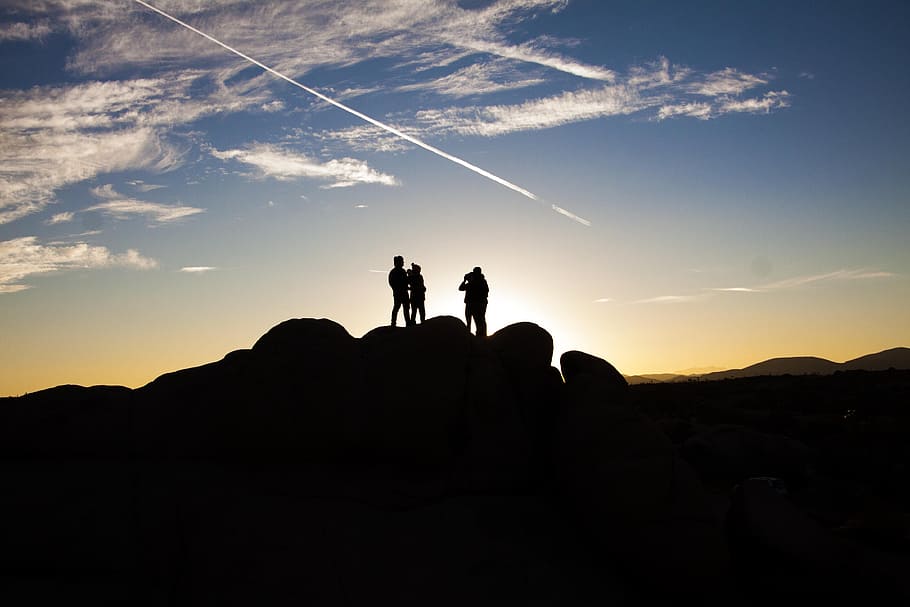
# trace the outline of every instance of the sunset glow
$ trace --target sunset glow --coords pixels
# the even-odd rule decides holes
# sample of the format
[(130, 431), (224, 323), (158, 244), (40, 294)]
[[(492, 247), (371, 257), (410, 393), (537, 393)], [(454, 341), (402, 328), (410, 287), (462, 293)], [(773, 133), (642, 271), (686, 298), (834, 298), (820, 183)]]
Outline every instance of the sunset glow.
[(489, 331), (520, 321), (536, 322), (553, 334), (556, 354), (575, 348), (606, 358), (626, 375), (704, 367), (737, 368), (776, 356), (814, 355), (839, 361), (910, 343), (910, 124), (904, 106), (910, 86), (906, 32), (910, 10), (904, 2), (833, 5), (674, 3), (622, 4), (553, 0), (261, 1), (11, 0), (0, 15), (0, 395), (16, 395), (64, 383), (142, 385), (162, 373), (219, 359), (231, 350), (249, 347), (272, 326), (292, 317), (331, 317), (356, 337), (388, 322), (392, 296), (385, 278), (395, 254), (422, 265), (427, 287), (426, 314), (464, 317), (460, 277), (481, 265), (490, 285)]

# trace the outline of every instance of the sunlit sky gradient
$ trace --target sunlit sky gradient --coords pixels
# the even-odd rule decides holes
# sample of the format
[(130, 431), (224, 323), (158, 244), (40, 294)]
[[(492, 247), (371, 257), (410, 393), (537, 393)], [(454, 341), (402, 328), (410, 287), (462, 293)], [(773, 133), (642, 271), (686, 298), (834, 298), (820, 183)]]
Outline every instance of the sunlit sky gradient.
[[(392, 298), (385, 277), (396, 253), (424, 267), (428, 315), (463, 315), (459, 279), (476, 264), (482, 266), (491, 286), (489, 330), (517, 321), (535, 321), (553, 333), (557, 352), (577, 348), (604, 357), (628, 374), (706, 367), (741, 367), (773, 356), (816, 355), (838, 361), (910, 343), (910, 125), (907, 112), (910, 4), (903, 2), (671, 2), (366, 0), (336, 1), (161, 0), (151, 3), (311, 88), (533, 193), (539, 202), (409, 143), (300, 90), (130, 0), (3, 0), (0, 28), (0, 395), (18, 394), (64, 383), (142, 385), (164, 372), (217, 360), (230, 350), (248, 347), (271, 326), (290, 317), (332, 317), (356, 336), (387, 322)], [(550, 209), (554, 203), (592, 222), (589, 228)]]

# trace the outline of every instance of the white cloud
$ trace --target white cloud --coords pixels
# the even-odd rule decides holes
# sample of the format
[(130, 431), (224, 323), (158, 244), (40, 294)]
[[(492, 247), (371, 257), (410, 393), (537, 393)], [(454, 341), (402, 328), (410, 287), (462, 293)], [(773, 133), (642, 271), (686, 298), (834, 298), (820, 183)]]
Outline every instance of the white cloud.
[(128, 184), (138, 191), (145, 193), (146, 192), (153, 191), (159, 189), (163, 189), (168, 186), (157, 184), (151, 184), (147, 183), (142, 180), (131, 180), (126, 182)]
[(759, 98), (741, 99), (724, 99), (720, 105), (720, 111), (724, 113), (733, 112), (758, 113), (770, 113), (771, 110), (789, 107), (790, 103), (789, 99), (790, 95), (786, 90), (780, 91), (772, 91)]
[(90, 179), (100, 174), (136, 168), (158, 171), (168, 170), (180, 164), (181, 152), (160, 138), (155, 130), (140, 128), (103, 132), (63, 132), (43, 130), (32, 133), (4, 133), (0, 139), (0, 224), (6, 223), (42, 209), (54, 199), (56, 190), (64, 186)]
[(89, 189), (90, 193), (96, 197), (101, 198), (107, 199), (111, 199), (120, 197), (120, 194), (115, 191), (112, 184), (106, 184)]
[(686, 103), (670, 104), (661, 106), (658, 111), (657, 118), (660, 120), (677, 116), (685, 116), (697, 118), (703, 120), (708, 120), (716, 115), (714, 108), (710, 103), (700, 102), (688, 102)]
[(629, 73), (625, 80), (627, 85), (638, 89), (647, 90), (683, 82), (693, 74), (692, 70), (686, 67), (671, 64), (668, 58), (662, 56), (655, 61), (629, 67)]
[[(628, 75), (614, 78), (615, 83), (565, 92), (512, 105), (461, 106), (423, 110), (416, 114), (415, 121), (424, 132), (444, 135), (450, 133), (462, 135), (497, 136), (515, 132), (545, 129), (612, 116), (636, 114), (659, 120), (677, 117), (691, 117), (706, 121), (730, 113), (766, 113), (789, 106), (789, 93), (785, 91), (770, 91), (760, 97), (741, 99), (737, 94), (765, 83), (765, 79), (730, 68), (704, 76), (687, 67), (672, 65), (667, 58), (662, 57), (657, 61), (630, 68)], [(351, 141), (365, 149), (376, 151), (382, 149), (383, 141), (374, 130), (365, 127), (326, 134), (325, 138)], [(459, 78), (448, 81), (444, 78), (421, 86), (442, 92), (448, 90), (440, 82), (454, 84), (449, 94), (454, 94)]]
[(0, 293), (11, 293), (31, 288), (23, 280), (33, 275), (66, 270), (120, 267), (144, 270), (158, 267), (157, 261), (143, 256), (132, 248), (121, 254), (115, 254), (105, 247), (89, 245), (83, 242), (68, 244), (40, 244), (33, 235), (0, 242)]
[(332, 182), (326, 188), (348, 187), (357, 184), (370, 183), (391, 186), (400, 184), (394, 176), (379, 172), (369, 167), (366, 162), (351, 158), (334, 159), (324, 162), (309, 157), (303, 154), (295, 153), (274, 145), (256, 144), (245, 149), (220, 150), (210, 150), (213, 156), (222, 160), (234, 160), (253, 167), (258, 171), (260, 177), (269, 177), (280, 180), (289, 180), (299, 178), (306, 178)]
[(840, 269), (828, 273), (796, 277), (767, 284), (758, 288), (761, 290), (776, 290), (798, 288), (806, 285), (834, 281), (843, 281), (877, 279), (895, 277), (896, 274), (885, 271), (865, 269)]
[(723, 70), (707, 74), (698, 79), (686, 88), (697, 95), (712, 97), (726, 95), (737, 95), (761, 85), (767, 84), (767, 80), (761, 77), (743, 72), (731, 67), (727, 67)]
[[(474, 39), (468, 37), (461, 42), (461, 46), (472, 50), (529, 63), (533, 63), (583, 78), (611, 82), (615, 79), (616, 75), (613, 71), (601, 66), (594, 66), (581, 63), (543, 49), (533, 43), (514, 45), (507, 44), (497, 41)], [(459, 40), (448, 40), (454, 45), (459, 45)]]
[(575, 122), (616, 115), (629, 114), (639, 111), (653, 102), (642, 99), (634, 89), (620, 85), (607, 85), (596, 89), (567, 92), (554, 96), (537, 99), (514, 105), (498, 105), (426, 110), (417, 113), (416, 119), (434, 132), (452, 132), (464, 135), (497, 136), (513, 132), (551, 128)]
[(157, 223), (170, 223), (194, 215), (205, 212), (204, 209), (194, 207), (175, 205), (169, 205), (131, 199), (118, 199), (104, 202), (88, 207), (84, 211), (98, 211), (117, 219), (127, 219), (131, 216), (141, 215)]
[(595, 300), (594, 299), (594, 303), (608, 303), (613, 301), (613, 299), (609, 298), (600, 298)]
[(29, 23), (16, 22), (0, 25), (0, 42), (13, 41), (41, 40), (48, 36), (52, 31), (48, 23), (44, 22)]
[[(329, 143), (337, 142), (352, 150), (360, 152), (371, 152), (394, 153), (406, 151), (415, 148), (412, 144), (378, 127), (371, 125), (359, 125), (333, 131), (327, 131), (311, 134), (316, 138)], [(405, 132), (417, 137), (420, 132), (416, 129), (396, 127)]]
[(701, 299), (701, 296), (697, 295), (664, 295), (638, 300), (633, 303), (685, 303)]
[(541, 84), (547, 81), (539, 77), (523, 78), (513, 68), (511, 62), (501, 60), (474, 64), (462, 68), (452, 73), (437, 79), (398, 87), (398, 91), (421, 91), (426, 90), (457, 98), (474, 95), (479, 95), (524, 88)]
[[(257, 94), (245, 95), (242, 87), (230, 89), (197, 72), (181, 72), (167, 78), (104, 82), (90, 82), (74, 85), (37, 87), (24, 91), (0, 92), (0, 224), (7, 223), (42, 209), (54, 200), (56, 191), (65, 186), (94, 178), (102, 174), (133, 169), (161, 172), (172, 170), (182, 163), (184, 150), (169, 141), (168, 134), (171, 129), (209, 114), (231, 111), (253, 106), (262, 100)], [(210, 91), (189, 95), (191, 86)]]
[(217, 270), (217, 267), (207, 266), (187, 266), (181, 268), (178, 272), (186, 273), (190, 273), (195, 274), (204, 273)]
[(734, 292), (751, 293), (760, 292), (760, 289), (757, 289), (745, 287), (727, 287), (725, 288), (713, 288), (709, 289), (710, 291), (721, 292)]
[(113, 189), (112, 184), (106, 184), (91, 189), (91, 193), (105, 201), (84, 209), (84, 211), (98, 211), (117, 219), (127, 219), (135, 215), (143, 216), (157, 223), (168, 223), (177, 221), (193, 215), (205, 212), (205, 209), (179, 205), (170, 205), (138, 200), (132, 198), (124, 197)]
[[(348, 66), (380, 57), (403, 57), (418, 64), (440, 66), (469, 53), (490, 55), (542, 66), (586, 79), (610, 80), (614, 73), (605, 67), (586, 64), (552, 50), (559, 41), (545, 37), (518, 43), (508, 41), (517, 25), (545, 11), (558, 12), (566, 6), (565, 0), (501, 0), (481, 9), (466, 9), (449, 0), (338, 0), (331, 2), (290, 2), (263, 0), (254, 3), (233, 1), (221, 2), (198, 0), (175, 7), (164, 2), (162, 9), (175, 11), (175, 15), (204, 29), (208, 33), (285, 73), (304, 74), (318, 67)], [(52, 14), (84, 38), (70, 66), (86, 73), (105, 73), (129, 65), (166, 69), (183, 68), (201, 63), (225, 63), (224, 53), (214, 45), (175, 26), (138, 5), (114, 7), (99, 3), (57, 1), (30, 8), (34, 14)], [(29, 9), (26, 0), (12, 0), (23, 9)], [(144, 18), (123, 18), (131, 12)], [(151, 44), (136, 44), (136, 41), (155, 41)], [(85, 35), (92, 30), (103, 35)], [(267, 27), (250, 26), (267, 23)]]
[(54, 225), (71, 222), (74, 218), (74, 212), (62, 212), (53, 215), (50, 219), (46, 220), (46, 224), (50, 225)]
[[(456, 99), (567, 81), (575, 89), (521, 103), (430, 109), (402, 119), (402, 130), (416, 136), (458, 134), (490, 137), (633, 113), (660, 120), (685, 117), (707, 120), (729, 113), (767, 113), (790, 105), (787, 91), (775, 91), (744, 99), (739, 96), (767, 84), (770, 78), (731, 68), (703, 74), (663, 58), (629, 68), (626, 73), (577, 60), (565, 54), (575, 41), (546, 36), (519, 41), (526, 22), (544, 14), (563, 11), (566, 0), (498, 0), (477, 8), (466, 8), (452, 0), (338, 0), (331, 2), (192, 0), (188, 2), (163, 2), (161, 7), (282, 72), (303, 78), (316, 69), (348, 68), (380, 59), (390, 59), (390, 68), (359, 71), (376, 77), (341, 89), (339, 96), (427, 90)], [(185, 151), (171, 142), (174, 129), (208, 115), (246, 110), (264, 112), (288, 111), (285, 102), (268, 94), (274, 78), (247, 70), (249, 66), (210, 42), (135, 4), (77, 0), (7, 0), (7, 5), (35, 31), (68, 31), (76, 42), (67, 66), (73, 72), (101, 77), (133, 68), (146, 70), (150, 77), (126, 81), (101, 81), (5, 94), (0, 104), (0, 224), (44, 208), (61, 187), (114, 171), (132, 169), (163, 171), (179, 167)], [(328, 188), (363, 183), (397, 183), (393, 177), (376, 172), (361, 161), (348, 158), (325, 162), (305, 158), (287, 175), (288, 164), (255, 156), (254, 146), (240, 150), (262, 174), (284, 179), (304, 176), (329, 180)], [(410, 148), (404, 141), (369, 125), (314, 135), (349, 150), (397, 152)], [(412, 82), (415, 73), (433, 80)]]
[(711, 288), (706, 290), (714, 292), (762, 293), (802, 288), (809, 285), (840, 281), (868, 280), (892, 278), (899, 275), (891, 272), (872, 269), (852, 269), (846, 268), (820, 274), (793, 277), (753, 287), (733, 287)]

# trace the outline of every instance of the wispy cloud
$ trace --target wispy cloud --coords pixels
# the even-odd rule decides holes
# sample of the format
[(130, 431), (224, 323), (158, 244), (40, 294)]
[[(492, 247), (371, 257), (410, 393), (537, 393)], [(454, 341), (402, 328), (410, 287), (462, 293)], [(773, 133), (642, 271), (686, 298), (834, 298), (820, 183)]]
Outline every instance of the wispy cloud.
[(594, 303), (608, 303), (613, 301), (613, 299), (611, 298), (600, 298), (595, 300), (594, 299)]
[[(371, 152), (394, 153), (401, 152), (415, 148), (412, 144), (378, 127), (371, 125), (358, 125), (352, 127), (330, 131), (324, 131), (306, 135), (309, 137), (313, 137), (329, 144), (339, 144), (348, 149), (359, 152)], [(420, 133), (419, 129), (410, 129), (411, 134), (417, 137)], [(410, 131), (406, 128), (401, 128), (406, 132)]]
[[(0, 92), (0, 128), (3, 132), (3, 143), (0, 147), (0, 225), (41, 210), (54, 201), (56, 191), (65, 186), (91, 179), (103, 174), (134, 169), (163, 173), (181, 165), (185, 149), (168, 138), (170, 130), (206, 115), (249, 107), (261, 99), (256, 95), (244, 96), (241, 89), (233, 91), (198, 72), (182, 72), (167, 78), (104, 82), (89, 82), (73, 85), (38, 87), (23, 91)], [(190, 96), (191, 87), (201, 87), (202, 93)]]
[(685, 103), (661, 105), (656, 116), (660, 120), (680, 116), (692, 117), (702, 120), (707, 120), (716, 116), (713, 104), (702, 102), (689, 102)]
[(634, 113), (653, 103), (642, 99), (634, 89), (620, 85), (607, 85), (600, 88), (566, 92), (559, 95), (532, 100), (519, 104), (482, 106), (454, 107), (437, 110), (425, 110), (417, 113), (416, 118), (419, 123), (430, 131), (444, 133), (451, 132), (463, 135), (496, 136), (514, 132), (551, 128), (575, 122), (616, 115)]
[(632, 303), (645, 304), (656, 303), (661, 304), (684, 303), (695, 301), (703, 297), (699, 295), (663, 295), (637, 300)]
[[(413, 67), (443, 65), (465, 55), (489, 55), (545, 68), (587, 79), (610, 80), (614, 72), (604, 67), (587, 64), (558, 52), (560, 41), (545, 37), (514, 43), (510, 39), (520, 23), (546, 12), (559, 12), (567, 6), (565, 0), (502, 0), (480, 8), (464, 8), (449, 0), (337, 0), (333, 2), (303, 3), (263, 0), (256, 2), (193, 2), (177, 7), (162, 5), (187, 21), (203, 22), (207, 31), (286, 73), (303, 74), (315, 68), (349, 66), (378, 57), (408, 58)], [(108, 35), (87, 37), (71, 61), (72, 68), (91, 73), (114, 71), (124, 66), (180, 68), (196, 62), (224, 62), (224, 56), (214, 47), (153, 19), (124, 19), (125, 6), (113, 8), (102, 3), (56, 1), (53, 14), (72, 31), (84, 35), (86, 22), (92, 22)], [(52, 13), (50, 6), (29, 7), (27, 0), (10, 0), (39, 15)], [(154, 45), (133, 45), (134, 40), (156, 40)], [(132, 11), (147, 14), (147, 10), (136, 4)], [(269, 27), (248, 27), (248, 23), (267, 23)]]
[(49, 225), (54, 225), (71, 222), (75, 216), (73, 212), (63, 212), (52, 215), (53, 216), (44, 222)]
[(0, 42), (14, 41), (41, 40), (47, 37), (53, 31), (48, 22), (42, 21), (33, 23), (15, 22), (0, 25)]
[[(360, 70), (376, 76), (340, 89), (338, 96), (397, 94), (427, 90), (448, 98), (479, 97), (546, 84), (566, 86), (569, 90), (516, 103), (442, 107), (402, 116), (400, 130), (414, 137), (454, 135), (492, 137), (629, 114), (657, 120), (687, 117), (706, 120), (732, 113), (771, 113), (791, 104), (787, 90), (763, 91), (773, 79), (729, 67), (705, 73), (663, 59), (619, 69), (589, 64), (569, 56), (574, 41), (548, 36), (526, 39), (524, 24), (538, 17), (564, 10), (566, 0), (500, 0), (473, 7), (446, 0), (344, 0), (300, 3), (272, 0), (257, 2), (198, 0), (164, 7), (286, 74), (306, 75), (319, 68), (324, 74), (382, 59), (391, 60), (388, 70)], [(5, 135), (0, 151), (0, 225), (46, 208), (60, 188), (113, 172), (135, 169), (162, 172), (180, 167), (188, 149), (175, 143), (174, 130), (209, 115), (242, 111), (287, 112), (286, 102), (271, 95), (272, 77), (254, 73), (215, 45), (151, 14), (137, 3), (115, 3), (86, 0), (9, 0), (4, 4), (24, 23), (3, 25), (3, 36), (35, 39), (55, 31), (67, 32), (75, 42), (66, 68), (99, 81), (0, 93), (0, 127)], [(397, 180), (354, 159), (320, 160), (302, 157), (295, 168), (259, 154), (261, 147), (237, 145), (234, 159), (257, 167), (260, 176), (322, 178), (331, 188), (361, 183), (396, 184)], [(349, 151), (399, 152), (411, 147), (400, 138), (369, 125), (313, 135)], [(131, 69), (142, 70), (149, 77), (130, 80), (103, 80)], [(145, 192), (156, 186), (136, 183), (136, 191)]]
[(186, 273), (197, 274), (209, 272), (217, 270), (217, 267), (207, 266), (186, 266), (181, 268), (180, 268), (179, 272)]
[(746, 113), (769, 113), (773, 110), (790, 107), (790, 95), (786, 90), (781, 91), (771, 91), (759, 98), (740, 99), (728, 98), (723, 99), (718, 107), (718, 112), (723, 113), (737, 112)]
[(269, 144), (256, 144), (244, 149), (220, 150), (210, 150), (213, 156), (222, 160), (233, 160), (254, 167), (260, 177), (269, 177), (280, 180), (306, 178), (332, 182), (322, 187), (327, 188), (349, 187), (358, 184), (377, 184), (389, 186), (400, 185), (394, 176), (374, 170), (364, 161), (350, 158), (333, 159), (325, 162)]
[(760, 287), (756, 290), (764, 291), (799, 288), (807, 285), (835, 281), (846, 281), (891, 278), (897, 276), (894, 273), (885, 271), (870, 269), (840, 269), (831, 272), (820, 274), (796, 277), (767, 284)]
[(105, 201), (86, 208), (84, 211), (97, 211), (119, 220), (127, 219), (133, 216), (143, 216), (152, 221), (160, 224), (174, 222), (197, 214), (204, 213), (205, 209), (189, 206), (164, 204), (139, 200), (123, 196), (116, 191), (110, 183), (90, 189), (91, 193)]
[(98, 211), (117, 219), (127, 219), (135, 215), (143, 216), (157, 223), (170, 223), (194, 215), (205, 212), (205, 209), (185, 206), (162, 204), (126, 198), (106, 201), (89, 207), (84, 211)]
[(512, 63), (504, 60), (494, 61), (474, 64), (464, 67), (448, 75), (432, 80), (400, 86), (398, 91), (432, 91), (439, 94), (457, 98), (475, 95), (481, 95), (530, 87), (546, 82), (542, 77), (533, 77), (523, 78), (521, 73), (517, 73)]
[(168, 186), (157, 184), (153, 184), (147, 183), (142, 180), (131, 180), (126, 182), (126, 183), (130, 185), (135, 189), (140, 192), (146, 193), (147, 192), (165, 188)]
[(708, 291), (721, 292), (733, 292), (752, 293), (761, 291), (757, 289), (745, 287), (727, 287), (725, 288), (709, 288)]
[(872, 269), (842, 269), (820, 274), (795, 277), (753, 287), (738, 286), (728, 287), (711, 287), (702, 289), (700, 293), (664, 295), (641, 299), (631, 302), (637, 304), (661, 304), (684, 303), (709, 299), (724, 293), (737, 293), (748, 294), (767, 293), (801, 288), (809, 285), (840, 281), (854, 281), (892, 278), (899, 275), (891, 272)]
[(777, 291), (797, 289), (811, 285), (836, 282), (893, 278), (899, 275), (891, 272), (873, 269), (854, 269), (846, 268), (824, 273), (794, 277), (751, 287), (738, 286), (730, 287), (719, 287), (707, 288), (706, 291), (718, 293), (764, 293)]
[(118, 255), (103, 246), (93, 246), (83, 242), (68, 244), (40, 244), (35, 236), (28, 236), (0, 242), (0, 293), (11, 293), (32, 288), (22, 280), (34, 275), (66, 270), (122, 267), (145, 270), (157, 267), (157, 261), (143, 256), (136, 250), (130, 249)]
[[(790, 106), (790, 94), (786, 91), (770, 91), (755, 97), (741, 97), (742, 93), (768, 83), (767, 79), (730, 68), (704, 76), (687, 67), (672, 65), (665, 57), (653, 62), (631, 68), (627, 74), (613, 78), (614, 83), (577, 89), (513, 104), (454, 106), (422, 110), (416, 113), (410, 129), (415, 135), (422, 134), (495, 137), (511, 133), (547, 129), (574, 123), (623, 115), (635, 115), (658, 120), (681, 117), (709, 120), (733, 113), (768, 113)], [(432, 90), (458, 97), (481, 92), (493, 92), (490, 75), (492, 69), (476, 64), (434, 81), (403, 86), (405, 90)], [(373, 127), (360, 126), (316, 135), (325, 140), (340, 141), (364, 151), (400, 151), (404, 143)], [(521, 81), (529, 86), (534, 80)]]
[(720, 71), (712, 72), (696, 78), (694, 82), (686, 86), (687, 90), (695, 94), (710, 97), (738, 95), (746, 91), (768, 83), (767, 79), (752, 74), (746, 73), (731, 67), (728, 67)]

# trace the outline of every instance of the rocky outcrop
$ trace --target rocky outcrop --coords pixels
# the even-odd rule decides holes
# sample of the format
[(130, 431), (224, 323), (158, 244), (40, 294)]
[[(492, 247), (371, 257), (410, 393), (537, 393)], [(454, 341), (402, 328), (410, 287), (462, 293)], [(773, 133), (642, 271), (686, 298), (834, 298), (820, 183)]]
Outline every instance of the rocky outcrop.
[[(145, 604), (209, 601), (250, 603), (276, 590), (301, 589), (300, 572), (315, 572), (308, 581), (331, 604), (351, 604), (352, 590), (340, 591), (342, 577), (358, 588), (365, 579), (401, 604), (446, 604), (436, 593), (448, 583), (463, 589), (452, 602), (554, 604), (569, 591), (603, 589), (603, 573), (619, 571), (673, 594), (704, 595), (726, 586), (729, 561), (723, 528), (698, 477), (659, 426), (635, 409), (624, 377), (607, 361), (578, 351), (566, 352), (560, 359), (561, 372), (552, 366), (553, 340), (543, 328), (530, 323), (513, 324), (484, 339), (473, 337), (458, 318), (438, 317), (409, 328), (380, 327), (357, 339), (328, 319), (292, 319), (275, 326), (252, 346), (206, 365), (167, 374), (139, 389), (64, 386), (0, 403), (0, 460), (8, 494), (0, 504), (0, 578), (44, 581), (54, 589), (61, 576), (98, 582), (121, 603), (142, 604), (131, 591), (140, 580)], [(806, 462), (807, 452), (796, 443), (738, 428), (722, 427), (691, 437), (682, 450), (702, 474), (733, 482), (756, 472), (781, 474)], [(757, 486), (746, 485), (728, 522), (738, 562), (761, 568), (768, 562), (749, 558), (766, 553), (806, 565), (825, 544), (804, 520), (792, 525), (807, 538), (804, 547), (777, 543), (792, 534), (777, 513), (790, 507)], [(822, 573), (856, 561), (848, 551)], [(419, 598), (406, 590), (414, 580), (427, 580)], [(609, 602), (609, 590), (592, 602)]]
[(557, 481), (591, 533), (599, 539), (604, 549), (634, 574), (654, 576), (676, 592), (700, 594), (707, 588), (716, 588), (727, 573), (728, 559), (721, 524), (709, 507), (703, 487), (691, 468), (679, 457), (670, 441), (653, 422), (644, 418), (627, 403), (625, 379), (606, 361), (578, 352), (568, 352), (562, 356), (563, 375), (567, 378), (556, 426), (555, 459)]

